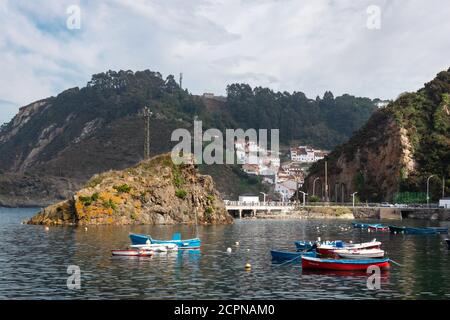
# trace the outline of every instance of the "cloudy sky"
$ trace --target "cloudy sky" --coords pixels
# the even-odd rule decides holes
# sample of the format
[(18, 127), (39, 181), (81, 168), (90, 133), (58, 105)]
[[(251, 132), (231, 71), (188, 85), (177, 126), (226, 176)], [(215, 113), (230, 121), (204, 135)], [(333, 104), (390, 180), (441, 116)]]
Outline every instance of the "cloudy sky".
[[(163, 0), (111, 0), (107, 1), (59, 0), (0, 0), (0, 123), (8, 121), (19, 107), (38, 99), (54, 95), (69, 87), (84, 86), (92, 74), (109, 70), (127, 69), (160, 71), (163, 75), (184, 73), (184, 86), (194, 93), (212, 92), (223, 95), (227, 84), (237, 82), (270, 87), (277, 90), (302, 91), (313, 98), (329, 89), (336, 94), (349, 93), (360, 96), (394, 98), (401, 92), (416, 90), (442, 70), (450, 68), (450, 6), (447, 0)], [(73, 4), (80, 8), (80, 29), (73, 29), (77, 21), (74, 11), (67, 11)]]

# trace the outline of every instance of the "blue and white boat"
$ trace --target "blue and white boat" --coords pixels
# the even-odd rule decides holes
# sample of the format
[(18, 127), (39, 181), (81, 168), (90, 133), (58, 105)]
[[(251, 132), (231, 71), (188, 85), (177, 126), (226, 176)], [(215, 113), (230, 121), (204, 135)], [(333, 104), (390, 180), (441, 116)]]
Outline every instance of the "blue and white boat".
[(292, 252), (275, 250), (271, 250), (270, 252), (272, 257), (272, 260), (280, 262), (281, 261), (301, 261), (301, 257), (303, 256), (314, 257), (317, 255), (315, 251), (302, 251)]
[(153, 239), (150, 235), (134, 234), (130, 234), (129, 236), (133, 245), (154, 244), (176, 244), (179, 249), (196, 249), (200, 248), (201, 244), (201, 239), (197, 238), (181, 240), (181, 234), (176, 233), (171, 240), (163, 240)]
[(307, 241), (301, 240), (295, 242), (296, 249), (299, 251), (311, 250), (314, 244), (328, 245), (332, 245), (337, 247), (341, 247), (344, 246), (344, 242), (340, 240), (332, 241), (325, 241), (321, 242), (315, 241)]

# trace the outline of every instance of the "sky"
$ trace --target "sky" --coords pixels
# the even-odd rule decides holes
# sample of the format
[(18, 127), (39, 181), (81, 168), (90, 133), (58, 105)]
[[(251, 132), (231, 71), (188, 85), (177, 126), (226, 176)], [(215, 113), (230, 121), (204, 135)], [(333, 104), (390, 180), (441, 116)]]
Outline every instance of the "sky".
[(0, 0), (0, 124), (9, 121), (20, 107), (43, 98), (56, 95), (67, 88), (84, 86), (93, 74), (110, 70), (150, 70), (178, 76), (181, 71), (184, 75), (183, 86), (196, 95), (207, 91), (223, 96), (228, 84), (242, 82), (255, 86), (263, 86), (282, 91), (302, 91), (312, 99), (330, 89), (336, 96), (345, 93), (373, 98), (394, 99), (402, 92), (417, 90), (439, 72), (450, 67), (450, 5), (447, 0), (166, 0), (35, 0)]

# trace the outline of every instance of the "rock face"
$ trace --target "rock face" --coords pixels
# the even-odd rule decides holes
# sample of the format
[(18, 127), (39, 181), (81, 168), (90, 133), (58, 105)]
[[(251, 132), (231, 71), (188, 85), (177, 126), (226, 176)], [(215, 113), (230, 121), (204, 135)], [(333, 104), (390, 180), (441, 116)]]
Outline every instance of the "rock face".
[(199, 175), (193, 164), (173, 165), (169, 154), (165, 154), (142, 162), (136, 166), (120, 171), (111, 171), (92, 177), (84, 188), (75, 193), (73, 197), (44, 209), (26, 223), (31, 224), (60, 225), (98, 225), (113, 224), (117, 225), (132, 224), (186, 224), (196, 223), (221, 224), (233, 223), (233, 219), (227, 212), (210, 176)]
[[(448, 111), (450, 103), (450, 69), (438, 74), (436, 78), (427, 84), (417, 92), (403, 94), (395, 101), (374, 113), (366, 125), (353, 135), (348, 142), (336, 148), (326, 159), (328, 170), (329, 201), (352, 202), (352, 192), (358, 192), (358, 196), (361, 200), (371, 202), (394, 201), (394, 195), (398, 192), (424, 192), (427, 178), (433, 174), (441, 183), (434, 181), (431, 185), (432, 200), (438, 199), (442, 192), (442, 176), (447, 177), (446, 186), (446, 194), (450, 189), (450, 124), (450, 115)], [(306, 191), (311, 195), (314, 186), (315, 195), (325, 196), (325, 159), (313, 165), (305, 182)]]

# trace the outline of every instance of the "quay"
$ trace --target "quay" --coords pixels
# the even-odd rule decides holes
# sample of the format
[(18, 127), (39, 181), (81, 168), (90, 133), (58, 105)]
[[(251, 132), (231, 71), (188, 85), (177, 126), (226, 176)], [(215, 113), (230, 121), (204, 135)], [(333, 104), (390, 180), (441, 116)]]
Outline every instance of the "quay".
[[(322, 213), (325, 209), (329, 212), (338, 212), (344, 210), (352, 213), (354, 219), (380, 219), (385, 220), (390, 219), (394, 220), (411, 219), (450, 221), (450, 208), (426, 207), (385, 207), (380, 204), (374, 204), (354, 206), (350, 204), (321, 203), (317, 204), (308, 203), (304, 205), (297, 202), (255, 202), (235, 201), (225, 200), (224, 202), (226, 209), (233, 217), (241, 219), (244, 217), (255, 217), (260, 213), (267, 215), (280, 215), (293, 214), (297, 212), (305, 212), (303, 211)], [(309, 215), (312, 217), (315, 215)]]

